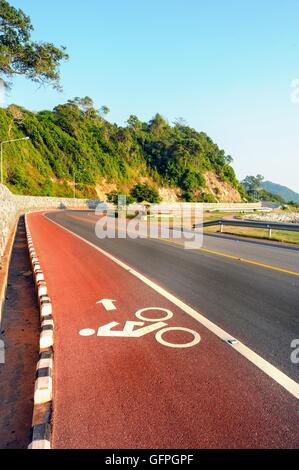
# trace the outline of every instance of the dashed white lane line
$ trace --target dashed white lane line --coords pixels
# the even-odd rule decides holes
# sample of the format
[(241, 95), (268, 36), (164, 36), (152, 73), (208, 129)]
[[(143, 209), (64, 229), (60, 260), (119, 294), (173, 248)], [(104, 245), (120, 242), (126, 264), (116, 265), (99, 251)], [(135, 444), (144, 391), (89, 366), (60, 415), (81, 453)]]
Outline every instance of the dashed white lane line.
[[(222, 340), (226, 342), (233, 339), (232, 335), (231, 335), (197, 311), (157, 284), (109, 253), (51, 219), (46, 219), (95, 249), (137, 278), (178, 307), (197, 321)], [(239, 341), (237, 342), (231, 341), (230, 346), (285, 389), (296, 398), (299, 399), (299, 384), (245, 345)]]

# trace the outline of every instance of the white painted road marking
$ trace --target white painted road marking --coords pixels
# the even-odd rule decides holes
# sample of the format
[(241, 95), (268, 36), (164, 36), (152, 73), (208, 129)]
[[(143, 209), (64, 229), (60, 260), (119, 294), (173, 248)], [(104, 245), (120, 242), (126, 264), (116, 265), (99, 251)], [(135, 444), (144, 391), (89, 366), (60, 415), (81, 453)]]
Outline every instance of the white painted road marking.
[[(56, 222), (50, 219), (46, 219), (90, 246), (111, 260), (147, 285), (174, 304), (182, 310), (204, 326), (222, 340), (226, 342), (233, 336), (209, 320), (203, 315), (176, 297), (160, 286), (109, 253)], [(299, 384), (245, 345), (241, 342), (230, 346), (285, 389), (296, 398), (299, 399)]]
[[(97, 337), (123, 337), (138, 338), (150, 333), (157, 331), (155, 338), (161, 344), (168, 347), (177, 348), (187, 348), (192, 347), (199, 343), (201, 339), (200, 335), (195, 331), (182, 327), (168, 327), (168, 324), (161, 320), (171, 319), (173, 316), (173, 312), (165, 308), (153, 307), (149, 307), (138, 310), (135, 314), (136, 317), (151, 323), (150, 325), (146, 326), (144, 321), (126, 321), (123, 330), (113, 330), (117, 326), (121, 324), (119, 322), (113, 321), (99, 327), (97, 333)], [(194, 339), (186, 343), (171, 343), (163, 339), (163, 334), (171, 331), (181, 331), (190, 333)], [(147, 318), (142, 316), (143, 312), (151, 310), (155, 311), (159, 310), (167, 314), (161, 318)], [(92, 336), (96, 333), (94, 329), (87, 328), (79, 331), (79, 335), (87, 337)]]
[[(167, 309), (158, 307), (147, 307), (149, 308), (145, 308), (138, 310), (135, 314), (135, 316), (140, 319), (143, 320), (151, 322), (161, 321), (165, 321), (172, 318), (174, 313)], [(149, 318), (144, 316), (143, 313), (144, 312), (148, 311), (151, 310), (155, 311), (159, 310), (166, 313), (166, 318), (165, 316), (161, 318)]]
[(114, 304), (112, 303), (116, 302), (116, 300), (106, 299), (102, 299), (99, 301), (95, 303), (100, 304), (102, 304), (107, 311), (117, 310)]
[[(182, 327), (168, 327), (166, 322), (155, 321), (151, 320), (152, 324), (144, 327), (145, 322), (130, 321), (126, 321), (124, 328), (121, 330), (114, 330), (112, 329), (120, 324), (114, 321), (111, 322), (98, 328), (97, 335), (99, 337), (117, 337), (138, 338), (157, 330), (155, 338), (158, 342), (164, 346), (175, 348), (189, 348), (198, 344), (201, 340), (199, 333), (190, 329)], [(190, 333), (193, 337), (193, 340), (186, 343), (172, 343), (163, 339), (163, 335), (172, 331), (181, 331)], [(85, 337), (93, 336), (96, 332), (94, 329), (87, 328), (79, 331), (79, 335)], [(134, 328), (139, 325), (139, 328)]]
[(82, 336), (86, 337), (94, 335), (96, 331), (94, 329), (86, 328), (87, 329), (82, 329), (79, 333), (80, 336)]
[[(97, 336), (123, 337), (141, 337), (147, 334), (162, 328), (168, 324), (161, 322), (152, 323), (151, 325), (144, 327), (145, 322), (131, 321), (126, 321), (125, 325), (123, 330), (113, 330), (112, 328), (119, 325), (119, 322), (112, 322), (100, 327), (98, 330)], [(136, 329), (137, 326), (141, 327)]]
[[(169, 327), (167, 328), (161, 329), (161, 330), (157, 332), (155, 336), (157, 341), (161, 344), (168, 347), (177, 348), (189, 348), (194, 346), (198, 344), (201, 340), (200, 334), (195, 331), (187, 328), (179, 327)], [(187, 343), (171, 343), (167, 341), (162, 338), (163, 334), (164, 334), (171, 331), (182, 331), (190, 333), (194, 338), (193, 340)]]

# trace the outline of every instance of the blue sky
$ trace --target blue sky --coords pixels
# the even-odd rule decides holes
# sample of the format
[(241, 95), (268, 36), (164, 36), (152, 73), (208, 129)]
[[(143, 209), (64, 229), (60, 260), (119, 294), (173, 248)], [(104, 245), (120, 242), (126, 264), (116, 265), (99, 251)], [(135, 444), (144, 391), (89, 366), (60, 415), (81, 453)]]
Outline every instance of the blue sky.
[(17, 78), (5, 104), (13, 102), (34, 110), (50, 108), (75, 96), (91, 96), (97, 106), (108, 105), (111, 110), (109, 119), (120, 124), (124, 123), (130, 114), (136, 114), (140, 119), (148, 120), (158, 111), (171, 122), (181, 116), (194, 128), (205, 131), (234, 158), (234, 167), (239, 177), (260, 173), (269, 179), (299, 191), (299, 104), (291, 101), (291, 82), (299, 77), (299, 0), (108, 0), (9, 0), (13, 5), (21, 8), (30, 16), (35, 27), (34, 39), (49, 41), (66, 46), (70, 55), (70, 61), (62, 66), (62, 83), (64, 91), (61, 95), (50, 88), (42, 89), (22, 78)]

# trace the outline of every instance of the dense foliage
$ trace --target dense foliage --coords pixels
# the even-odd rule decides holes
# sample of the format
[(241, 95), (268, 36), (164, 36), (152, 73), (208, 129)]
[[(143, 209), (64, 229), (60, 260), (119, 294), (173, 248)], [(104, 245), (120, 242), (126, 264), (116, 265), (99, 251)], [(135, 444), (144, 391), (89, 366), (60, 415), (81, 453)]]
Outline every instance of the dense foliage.
[[(60, 195), (73, 196), (73, 180), (76, 180), (76, 195), (90, 197), (95, 196), (96, 184), (104, 182), (114, 186), (110, 190), (119, 190), (128, 195), (135, 184), (147, 182), (155, 190), (161, 187), (177, 188), (183, 199), (190, 201), (213, 199), (205, 190), (205, 173), (209, 171), (215, 173), (220, 180), (228, 183), (243, 194), (241, 187), (230, 164), (232, 160), (204, 132), (198, 132), (184, 124), (176, 123), (171, 126), (159, 113), (149, 122), (142, 122), (135, 116), (131, 116), (124, 127), (108, 122), (104, 117), (110, 110), (104, 105), (100, 111), (96, 110), (91, 99), (86, 96), (84, 99), (76, 98), (49, 111), (34, 113), (14, 105), (0, 111), (0, 140), (29, 136), (31, 141), (5, 145), (5, 178), (10, 188), (16, 192), (27, 194)], [(141, 199), (148, 199), (145, 193)]]
[(146, 183), (139, 183), (130, 189), (130, 194), (125, 194), (121, 192), (115, 190), (110, 192), (106, 194), (107, 201), (112, 203), (116, 205), (123, 204), (124, 198), (125, 195), (125, 204), (127, 205), (131, 204), (135, 202), (152, 203), (159, 203), (161, 200), (159, 193), (155, 188)]
[(158, 191), (152, 187), (145, 183), (140, 183), (138, 184), (132, 188), (130, 194), (132, 198), (138, 202), (160, 203), (160, 197)]
[(258, 194), (261, 189), (262, 181), (263, 183), (264, 177), (259, 174), (255, 176), (251, 175), (246, 176), (244, 180), (241, 183), (245, 189), (248, 194), (253, 197), (257, 197)]
[(57, 48), (52, 43), (38, 42), (31, 41), (31, 35), (33, 28), (30, 18), (20, 9), (17, 9), (9, 4), (7, 0), (0, 0), (0, 82), (8, 85), (11, 78), (15, 75), (23, 75), (34, 81), (42, 84), (49, 83), (59, 89), (59, 66), (61, 61), (68, 58), (64, 47)]

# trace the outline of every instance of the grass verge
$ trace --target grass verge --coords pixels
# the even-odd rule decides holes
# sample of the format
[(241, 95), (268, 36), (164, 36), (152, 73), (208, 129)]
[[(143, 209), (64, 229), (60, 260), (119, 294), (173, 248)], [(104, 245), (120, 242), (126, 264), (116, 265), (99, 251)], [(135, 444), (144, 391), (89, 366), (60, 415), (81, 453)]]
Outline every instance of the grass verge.
[[(268, 230), (264, 229), (258, 229), (238, 227), (233, 227), (225, 226), (223, 233), (242, 236), (247, 237), (270, 240), (287, 243), (299, 244), (299, 232), (294, 232), (286, 231), (272, 230), (272, 235), (271, 240), (269, 237)], [(219, 227), (215, 226), (216, 227), (208, 227), (203, 231), (206, 233), (214, 233), (219, 232)]]

